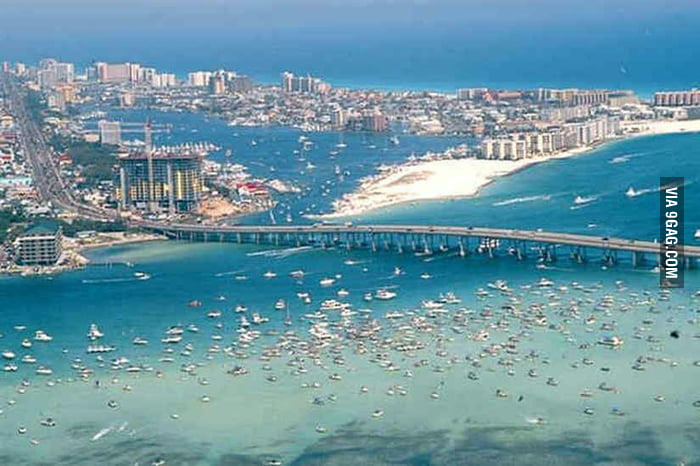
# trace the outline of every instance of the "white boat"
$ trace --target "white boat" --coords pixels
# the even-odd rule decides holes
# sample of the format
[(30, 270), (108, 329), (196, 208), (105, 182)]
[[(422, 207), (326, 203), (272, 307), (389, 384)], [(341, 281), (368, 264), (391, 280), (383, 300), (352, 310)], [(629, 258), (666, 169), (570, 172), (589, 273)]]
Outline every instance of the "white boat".
[(151, 278), (152, 277), (148, 274), (144, 272), (140, 272), (138, 271), (133, 273), (134, 277), (140, 280), (147, 280)]
[(34, 356), (27, 354), (22, 357), (21, 360), (23, 363), (32, 364), (36, 363), (37, 361), (37, 360)]
[(260, 314), (256, 313), (252, 313), (252, 317), (251, 319), (254, 324), (258, 325), (269, 321), (269, 318), (260, 316)]
[(167, 335), (175, 336), (180, 335), (182, 335), (184, 332), (183, 328), (179, 326), (171, 326), (166, 332)]
[(88, 332), (87, 336), (90, 341), (95, 341), (104, 336), (104, 334), (99, 328), (96, 324), (92, 323), (90, 326), (89, 332)]
[(398, 319), (404, 317), (404, 315), (402, 312), (394, 311), (393, 312), (389, 312), (385, 314), (385, 318), (390, 319)]
[(442, 303), (431, 300), (423, 300), (421, 304), (423, 308), (428, 309), (439, 309), (443, 307), (445, 305)]
[(35, 333), (34, 339), (35, 341), (48, 342), (52, 341), (53, 337), (50, 336), (45, 332), (41, 330), (37, 330)]
[(538, 282), (538, 286), (541, 287), (550, 287), (555, 284), (554, 283), (554, 282), (550, 280), (545, 278), (541, 278)]
[(368, 292), (363, 295), (363, 299), (366, 301), (372, 301), (373, 297), (373, 294), (370, 292)]
[(2, 357), (9, 360), (14, 359), (16, 356), (17, 355), (13, 352), (8, 350), (1, 352)]
[(461, 303), (461, 300), (452, 292), (446, 292), (448, 293), (441, 294), (437, 300), (439, 303), (448, 304), (457, 304)]
[(240, 318), (239, 322), (239, 326), (242, 328), (246, 328), (250, 326), (250, 324), (245, 315), (241, 315)]
[(334, 299), (327, 299), (322, 302), (320, 308), (321, 311), (332, 311), (345, 309), (350, 307), (350, 305), (346, 303), (341, 302)]
[(161, 339), (162, 344), (163, 343), (170, 344), (176, 344), (182, 341), (182, 336), (180, 335), (169, 335)]
[(132, 341), (133, 344), (142, 346), (148, 344), (148, 340), (145, 339), (140, 337), (135, 337)]
[(327, 277), (320, 280), (319, 284), (322, 286), (332, 286), (336, 281), (336, 279)]
[(426, 272), (427, 273), (422, 273), (420, 276), (420, 278), (426, 280), (431, 278), (431, 276), (430, 274)]
[(277, 275), (275, 272), (271, 271), (266, 271), (263, 275), (264, 278), (268, 278), (268, 279), (277, 277)]
[(492, 283), (488, 284), (489, 287), (503, 292), (507, 292), (511, 290), (510, 289), (507, 285), (507, 283), (503, 280), (497, 280)]
[(394, 145), (399, 145), (400, 142), (398, 136), (393, 136), (390, 138), (390, 142)]
[(212, 318), (217, 318), (221, 317), (222, 314), (221, 311), (216, 310), (212, 310), (207, 313), (207, 317)]
[(622, 346), (624, 342), (624, 340), (623, 339), (616, 336), (611, 336), (613, 337), (606, 337), (601, 339), (598, 343), (605, 346), (609, 346), (614, 348), (618, 348)]
[(117, 349), (113, 346), (105, 345), (89, 345), (86, 350), (86, 352), (90, 354), (97, 353), (103, 353), (112, 352), (116, 350)]
[(36, 369), (36, 374), (41, 375), (52, 375), (53, 372), (52, 371), (50, 368), (42, 366), (40, 366), (40, 367)]
[(639, 193), (631, 186), (629, 186), (625, 193), (626, 196), (630, 198), (637, 196)]
[(340, 297), (345, 297), (349, 295), (349, 291), (345, 289), (340, 289), (339, 291), (338, 289), (337, 295)]
[(3, 369), (6, 372), (15, 372), (18, 370), (18, 366), (15, 364), (6, 364)]
[(574, 200), (574, 204), (579, 205), (587, 204), (596, 200), (596, 197), (592, 196), (588, 197), (584, 197), (579, 195), (577, 195)]
[(286, 303), (284, 299), (278, 299), (274, 306), (275, 310), (281, 311), (286, 309)]
[(289, 276), (293, 278), (303, 278), (305, 274), (304, 270), (300, 269), (298, 269), (289, 273)]
[(398, 267), (395, 267), (394, 270), (394, 275), (399, 276), (397, 275), (402, 275), (403, 273), (402, 269)]
[(397, 293), (386, 289), (380, 289), (375, 292), (374, 298), (381, 300), (389, 300), (395, 298), (397, 295)]
[(247, 307), (243, 305), (237, 305), (235, 309), (235, 312), (238, 313), (243, 313), (247, 311)]
[(700, 239), (700, 229), (697, 229), (694, 234), (694, 238), (699, 239)]

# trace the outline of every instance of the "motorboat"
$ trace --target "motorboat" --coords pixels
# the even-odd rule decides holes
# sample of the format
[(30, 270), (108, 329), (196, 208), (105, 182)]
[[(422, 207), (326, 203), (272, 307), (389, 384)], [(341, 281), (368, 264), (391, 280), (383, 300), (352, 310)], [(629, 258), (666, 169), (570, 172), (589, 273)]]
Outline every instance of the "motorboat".
[(375, 292), (374, 297), (375, 299), (384, 300), (389, 300), (394, 298), (398, 295), (397, 294), (396, 292), (385, 289), (380, 289)]
[(88, 332), (87, 336), (90, 341), (95, 341), (104, 336), (104, 334), (99, 328), (96, 324), (92, 323), (90, 326), (89, 332)]
[(303, 278), (305, 274), (304, 270), (298, 269), (290, 272), (289, 275), (290, 277), (300, 279), (298, 278)]
[(45, 332), (41, 330), (37, 330), (35, 333), (34, 340), (37, 341), (45, 342), (49, 342), (53, 340), (53, 337), (50, 336)]
[(285, 310), (286, 306), (286, 301), (285, 303), (284, 299), (278, 299), (275, 304), (274, 306), (275, 310), (276, 310), (280, 311)]
[(133, 344), (139, 346), (143, 346), (148, 344), (148, 340), (145, 339), (140, 337), (135, 337), (132, 341)]
[(17, 355), (13, 352), (8, 350), (1, 352), (2, 357), (9, 360), (14, 359), (16, 356)]
[(332, 286), (336, 281), (336, 279), (327, 277), (320, 280), (319, 283), (320, 285), (325, 287), (330, 286)]
[(263, 277), (269, 279), (277, 277), (277, 275), (275, 272), (271, 271), (266, 271), (263, 275)]

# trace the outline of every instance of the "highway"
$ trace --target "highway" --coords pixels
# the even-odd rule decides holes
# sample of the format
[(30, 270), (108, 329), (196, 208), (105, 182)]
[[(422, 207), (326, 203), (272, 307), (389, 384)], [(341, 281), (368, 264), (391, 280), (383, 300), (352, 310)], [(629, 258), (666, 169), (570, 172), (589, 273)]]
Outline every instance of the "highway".
[[(588, 247), (614, 251), (624, 251), (655, 254), (659, 254), (659, 244), (655, 242), (619, 238), (525, 230), (451, 226), (399, 225), (382, 225), (322, 224), (293, 226), (289, 225), (282, 226), (252, 225), (218, 226), (182, 224), (167, 224), (143, 221), (138, 224), (143, 228), (164, 233), (178, 233), (243, 234), (343, 234), (392, 235), (406, 235), (447, 236), (463, 238), (483, 238), (520, 241), (581, 247)], [(700, 258), (700, 246), (685, 246), (683, 252), (686, 257)]]

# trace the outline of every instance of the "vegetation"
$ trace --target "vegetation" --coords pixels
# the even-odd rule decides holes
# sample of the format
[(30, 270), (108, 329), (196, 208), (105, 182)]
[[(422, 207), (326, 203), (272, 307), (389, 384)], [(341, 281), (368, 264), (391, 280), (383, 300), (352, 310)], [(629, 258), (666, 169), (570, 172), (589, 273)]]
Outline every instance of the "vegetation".
[(76, 219), (70, 223), (62, 221), (60, 223), (63, 230), (63, 234), (70, 237), (74, 237), (79, 231), (96, 231), (101, 233), (103, 232), (126, 231), (127, 228), (125, 222), (102, 222), (93, 220), (81, 219)]
[(55, 135), (50, 142), (56, 151), (61, 152), (67, 152), (73, 161), (74, 166), (80, 166), (82, 175), (86, 180), (86, 184), (92, 186), (104, 181), (111, 181), (113, 178), (113, 167), (116, 161), (115, 148), (112, 146), (88, 142), (78, 139), (73, 139), (63, 136)]
[(25, 221), (25, 218), (19, 213), (11, 209), (7, 209), (3, 210), (0, 210), (0, 244), (6, 240), (13, 225), (21, 223)]

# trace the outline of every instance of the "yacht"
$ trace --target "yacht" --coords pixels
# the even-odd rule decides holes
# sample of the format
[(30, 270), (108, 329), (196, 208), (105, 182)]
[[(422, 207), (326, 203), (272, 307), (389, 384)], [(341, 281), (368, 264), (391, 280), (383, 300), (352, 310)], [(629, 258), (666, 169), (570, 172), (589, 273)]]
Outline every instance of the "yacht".
[(634, 197), (638, 195), (638, 192), (631, 186), (629, 186), (625, 193), (626, 196), (630, 198)]
[(151, 278), (152, 277), (148, 274), (144, 272), (140, 272), (138, 271), (133, 273), (134, 277), (140, 280), (147, 280)]
[(339, 291), (338, 289), (337, 295), (340, 297), (345, 297), (349, 295), (349, 291), (345, 289), (340, 289)]
[(216, 310), (212, 310), (207, 313), (207, 317), (212, 318), (217, 318), (221, 317), (222, 314), (221, 311)]
[(492, 283), (487, 284), (489, 287), (503, 292), (506, 292), (510, 291), (509, 287), (508, 287), (506, 282), (503, 280), (497, 280)]
[(90, 341), (94, 341), (104, 336), (104, 334), (99, 328), (96, 324), (92, 323), (90, 326), (89, 332), (88, 332), (87, 336)]
[(350, 305), (333, 299), (327, 299), (322, 302), (320, 308), (321, 311), (332, 311), (345, 309), (351, 306)]
[(324, 278), (320, 280), (319, 284), (322, 286), (331, 286), (337, 281), (333, 278)]
[(541, 278), (538, 282), (538, 286), (541, 287), (551, 287), (554, 283), (554, 282), (546, 278)]
[(616, 336), (611, 336), (613, 337), (606, 337), (601, 339), (598, 343), (602, 345), (608, 346), (613, 348), (617, 348), (621, 347), (624, 342), (624, 340), (623, 339)]
[(182, 336), (180, 335), (168, 335), (160, 340), (162, 343), (171, 344), (176, 344), (182, 341)]
[(700, 229), (697, 229), (694, 234), (694, 238), (699, 239), (700, 239)]
[(263, 275), (264, 278), (268, 278), (269, 279), (277, 277), (277, 275), (275, 272), (271, 271), (266, 271)]
[(289, 273), (289, 276), (293, 278), (303, 278), (305, 274), (305, 273), (303, 270), (299, 269), (297, 270), (295, 270)]
[(22, 340), (21, 345), (24, 348), (30, 348), (32, 347), (32, 343), (31, 340), (25, 338), (25, 339)]
[(3, 369), (6, 372), (15, 372), (18, 370), (18, 366), (15, 364), (6, 364)]
[(140, 337), (135, 337), (132, 341), (133, 344), (142, 346), (148, 344), (148, 340), (145, 339)]
[(254, 324), (258, 325), (269, 321), (269, 318), (265, 317), (263, 317), (258, 313), (252, 313), (252, 317), (251, 319)]
[(52, 375), (53, 372), (52, 371), (50, 368), (42, 366), (40, 366), (40, 367), (36, 369), (36, 374), (41, 375)]
[(402, 269), (398, 267), (395, 267), (393, 273), (397, 276), (402, 275), (403, 273)]
[(13, 352), (8, 350), (1, 352), (2, 357), (9, 360), (14, 359), (16, 356), (17, 355)]
[(246, 315), (241, 315), (240, 318), (239, 324), (241, 328), (247, 328), (251, 325), (245, 316)]
[(48, 342), (52, 341), (53, 337), (50, 336), (45, 332), (41, 330), (37, 330), (35, 333), (34, 339), (35, 341)]
[(363, 295), (363, 299), (366, 301), (371, 301), (373, 298), (373, 294), (370, 292), (368, 292)]
[(422, 273), (420, 276), (420, 278), (426, 280), (431, 278), (431, 276), (430, 274), (426, 272), (427, 273)]
[(235, 309), (235, 312), (238, 313), (243, 313), (247, 311), (247, 307), (243, 305), (237, 305)]
[(386, 289), (380, 289), (375, 292), (374, 298), (381, 300), (389, 300), (395, 298), (397, 295), (397, 293)]
[(274, 306), (275, 310), (276, 310), (280, 311), (285, 310), (286, 306), (286, 301), (285, 303), (284, 299), (278, 299), (275, 304)]
[(37, 361), (37, 360), (34, 356), (27, 354), (28, 355), (24, 355), (21, 360), (23, 363), (32, 364), (36, 363)]
[(428, 309), (438, 309), (442, 308), (444, 304), (442, 303), (431, 300), (423, 300), (421, 304), (423, 308)]
[(446, 292), (448, 293), (440, 294), (440, 295), (437, 301), (440, 303), (447, 304), (458, 304), (462, 301), (458, 298), (456, 296), (453, 292)]

